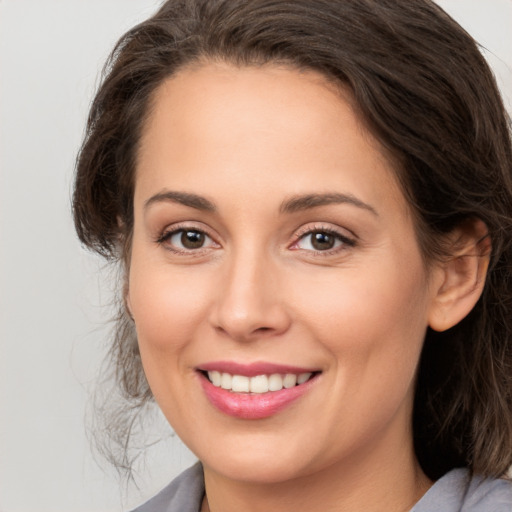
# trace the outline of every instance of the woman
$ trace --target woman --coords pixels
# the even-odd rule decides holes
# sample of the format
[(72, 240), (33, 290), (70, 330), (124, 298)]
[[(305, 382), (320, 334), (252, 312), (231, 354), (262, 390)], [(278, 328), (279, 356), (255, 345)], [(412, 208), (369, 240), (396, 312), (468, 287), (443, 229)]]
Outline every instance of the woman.
[(139, 406), (154, 398), (176, 432), (201, 461), (137, 511), (326, 510), (360, 511), (511, 510), (512, 487), (503, 477), (512, 462), (512, 274), (512, 149), (506, 116), (493, 77), (471, 38), (436, 5), (426, 0), (282, 0), (192, 0), (166, 2), (155, 16), (128, 32), (114, 50), (105, 79), (92, 106), (86, 137), (77, 164), (74, 204), (77, 233), (84, 244), (124, 266), (123, 308), (113, 353), (122, 390)]

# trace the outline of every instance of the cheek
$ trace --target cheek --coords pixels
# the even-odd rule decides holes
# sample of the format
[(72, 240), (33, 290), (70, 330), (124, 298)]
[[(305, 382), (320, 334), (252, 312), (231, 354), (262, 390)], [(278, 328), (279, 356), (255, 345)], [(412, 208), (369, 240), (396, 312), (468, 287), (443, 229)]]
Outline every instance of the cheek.
[(412, 379), (422, 346), (427, 324), (427, 294), (422, 283), (425, 275), (420, 258), (414, 259), (405, 272), (400, 261), (383, 257), (372, 261), (368, 260), (364, 269), (360, 267), (341, 269), (337, 276), (315, 274), (315, 283), (308, 282), (310, 278), (305, 276), (299, 286), (309, 292), (295, 295), (301, 300), (296, 305), (303, 312), (302, 316), (318, 338), (333, 357), (334, 363), (344, 370), (338, 374), (347, 380), (344, 385), (366, 381), (374, 383), (380, 379), (385, 383), (401, 372), (406, 383)]
[(166, 263), (152, 261), (134, 252), (131, 263), (129, 282), (129, 296), (136, 327), (139, 348), (144, 371), (154, 397), (170, 423), (174, 425), (177, 418), (188, 417), (190, 399), (184, 399), (193, 387), (196, 375), (189, 359), (194, 347), (193, 340), (200, 338), (206, 309), (206, 302), (210, 294), (211, 281), (197, 271), (193, 272), (178, 268), (170, 269)]
[(130, 269), (128, 297), (135, 320), (141, 353), (151, 351), (152, 357), (157, 359), (164, 353), (168, 354), (181, 349), (189, 342), (205, 312), (207, 299), (211, 294), (212, 283), (207, 274), (197, 269), (175, 267), (171, 270), (165, 261), (155, 262), (134, 250)]

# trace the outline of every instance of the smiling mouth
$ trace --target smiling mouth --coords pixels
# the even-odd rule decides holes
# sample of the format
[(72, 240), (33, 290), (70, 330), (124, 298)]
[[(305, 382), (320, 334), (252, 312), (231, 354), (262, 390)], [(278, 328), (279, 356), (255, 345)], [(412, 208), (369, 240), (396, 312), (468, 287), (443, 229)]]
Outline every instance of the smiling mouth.
[(261, 394), (289, 389), (305, 384), (320, 372), (289, 373), (283, 374), (274, 373), (251, 376), (240, 375), (217, 371), (200, 371), (214, 386), (235, 393), (240, 393)]
[(213, 362), (202, 365), (196, 369), (200, 378), (200, 382), (205, 395), (212, 405), (223, 413), (230, 416), (245, 420), (256, 420), (268, 418), (279, 413), (311, 391), (317, 382), (322, 371), (269, 363), (238, 364), (233, 362)]

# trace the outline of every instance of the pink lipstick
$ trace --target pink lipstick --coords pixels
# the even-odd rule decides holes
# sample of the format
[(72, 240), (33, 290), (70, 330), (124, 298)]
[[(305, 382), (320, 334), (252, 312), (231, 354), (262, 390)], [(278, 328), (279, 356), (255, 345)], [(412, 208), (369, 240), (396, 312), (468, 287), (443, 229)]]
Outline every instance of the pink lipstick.
[(317, 380), (320, 372), (316, 369), (260, 362), (249, 364), (242, 364), (226, 361), (220, 361), (200, 365), (197, 369), (201, 384), (207, 398), (214, 406), (225, 414), (243, 419), (261, 419), (269, 417), (279, 412), (308, 392)]

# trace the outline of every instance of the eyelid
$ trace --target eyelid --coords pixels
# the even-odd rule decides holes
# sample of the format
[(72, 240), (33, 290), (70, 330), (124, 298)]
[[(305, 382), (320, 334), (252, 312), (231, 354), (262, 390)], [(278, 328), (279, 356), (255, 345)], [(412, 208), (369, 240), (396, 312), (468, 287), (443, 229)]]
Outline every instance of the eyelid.
[[(201, 223), (190, 221), (183, 221), (167, 226), (162, 230), (160, 231), (155, 240), (157, 244), (166, 246), (166, 249), (178, 254), (196, 254), (201, 253), (212, 248), (216, 248), (220, 246), (215, 237), (207, 227)], [(177, 233), (188, 230), (189, 231), (194, 231), (202, 233), (210, 239), (213, 243), (214, 247), (210, 246), (202, 247), (195, 249), (183, 249), (173, 246), (168, 242), (171, 237)]]
[[(293, 250), (304, 250), (304, 251), (326, 256), (345, 250), (349, 247), (354, 247), (357, 242), (357, 236), (348, 229), (320, 223), (309, 224), (302, 227), (294, 234), (293, 241), (290, 247)], [(295, 248), (294, 247), (299, 241), (315, 232), (323, 232), (332, 235), (342, 241), (342, 246), (322, 251), (309, 250), (305, 249)]]
[(352, 239), (357, 239), (357, 237), (352, 231), (347, 228), (343, 228), (339, 226), (334, 225), (330, 223), (318, 222), (312, 222), (314, 223), (309, 223), (302, 226), (297, 230), (294, 236), (297, 240), (306, 234), (317, 231), (321, 231), (335, 234), (343, 238)]

